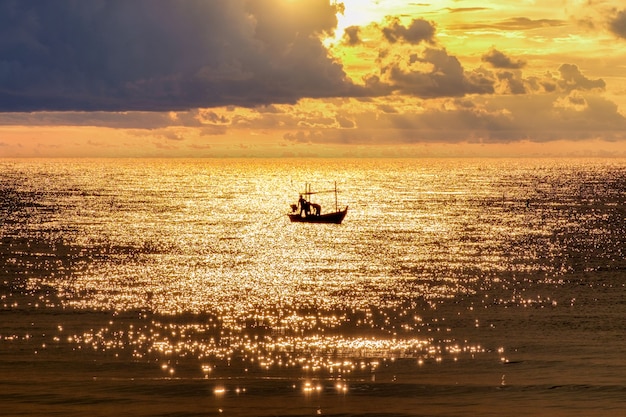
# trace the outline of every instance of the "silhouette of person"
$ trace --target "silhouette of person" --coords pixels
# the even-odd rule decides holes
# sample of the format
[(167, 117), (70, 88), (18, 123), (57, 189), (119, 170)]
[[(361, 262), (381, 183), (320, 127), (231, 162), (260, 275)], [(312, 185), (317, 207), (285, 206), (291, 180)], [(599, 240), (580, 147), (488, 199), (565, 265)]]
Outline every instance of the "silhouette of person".
[(310, 204), (300, 195), (298, 203), (299, 203), (300, 207), (300, 214), (301, 216), (303, 212), (305, 213), (305, 217), (309, 215), (310, 213)]

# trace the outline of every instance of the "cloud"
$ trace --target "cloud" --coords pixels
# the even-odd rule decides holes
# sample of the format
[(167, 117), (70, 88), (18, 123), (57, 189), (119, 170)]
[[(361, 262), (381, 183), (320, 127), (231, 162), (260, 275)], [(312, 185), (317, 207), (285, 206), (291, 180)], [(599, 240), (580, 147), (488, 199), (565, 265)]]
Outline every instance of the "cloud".
[(164, 112), (107, 112), (103, 111), (79, 112), (72, 111), (38, 112), (12, 112), (0, 113), (0, 125), (27, 126), (94, 126), (119, 129), (154, 129), (165, 128), (169, 126), (178, 126), (201, 127), (210, 122), (202, 123), (196, 110), (184, 112), (178, 112), (174, 119), (171, 114)]
[[(599, 139), (613, 141), (626, 140), (626, 120), (615, 103), (601, 96), (603, 81), (588, 79), (575, 65), (565, 64), (560, 67), (558, 72), (548, 73), (539, 78), (524, 78), (520, 71), (501, 71), (496, 74), (497, 87), (507, 94), (491, 95), (474, 95), (470, 97), (435, 97), (417, 102), (411, 101), (406, 97), (379, 97), (371, 105), (360, 108), (350, 107), (350, 114), (345, 116), (355, 123), (353, 129), (334, 129), (329, 125), (324, 129), (320, 123), (315, 129), (305, 129), (283, 135), (288, 142), (326, 144), (330, 143), (347, 144), (460, 143), (494, 143), (504, 144), (523, 141), (543, 143), (559, 140), (576, 140)], [(488, 78), (489, 74), (484, 72), (483, 77)], [(552, 88), (544, 88), (546, 83)]]
[(384, 113), (398, 113), (398, 111), (394, 106), (387, 104), (380, 104), (379, 106), (378, 104), (378, 109)]
[(344, 33), (343, 37), (344, 43), (350, 46), (354, 46), (359, 44), (362, 42), (360, 38), (360, 27), (358, 26), (351, 26), (344, 29)]
[(305, 131), (301, 130), (295, 133), (286, 133), (284, 136), (285, 139), (292, 142), (301, 143), (324, 143), (324, 135), (319, 131), (313, 130)]
[[(482, 52), (451, 45), (449, 51), (439, 42), (449, 40), (451, 31), (437, 38), (435, 23), (420, 19), (389, 18), (384, 22), (346, 28), (341, 42), (325, 47), (320, 39), (337, 28), (336, 10), (329, 0), (170, 0), (21, 2), (0, 0), (0, 126), (98, 126), (119, 129), (125, 134), (160, 140), (158, 146), (198, 149), (239, 138), (267, 137), (268, 142), (283, 137), (280, 146), (305, 143), (353, 144), (440, 143), (476, 142), (497, 143), (595, 138), (626, 140), (626, 121), (616, 104), (601, 96), (607, 85), (602, 78), (589, 77), (575, 64), (553, 64), (565, 55), (550, 55), (552, 71), (542, 70), (538, 59), (528, 63), (494, 48), (484, 54), (479, 68), (468, 67)], [(517, 31), (564, 25), (560, 20), (514, 18), (488, 23), (466, 23), (467, 27)], [(354, 77), (362, 77), (362, 85), (355, 85), (334, 56), (346, 58), (346, 66)], [(625, 11), (614, 14), (612, 31), (619, 35)], [(18, 140), (1, 138), (6, 149)], [(531, 77), (521, 71), (532, 65)], [(104, 136), (89, 145), (106, 143)], [(452, 10), (471, 13), (479, 9)], [(593, 64), (580, 58), (585, 68)], [(463, 51), (456, 57), (450, 50)]]
[(559, 27), (564, 26), (568, 23), (564, 20), (554, 19), (536, 19), (536, 20), (525, 17), (517, 17), (499, 21), (492, 23), (464, 23), (451, 26), (452, 28), (462, 30), (495, 30), (518, 31), (549, 27)]
[(382, 31), (384, 36), (391, 44), (403, 40), (412, 44), (418, 44), (422, 42), (434, 43), (435, 28), (434, 23), (421, 19), (414, 19), (408, 27), (401, 24), (399, 18), (394, 18), (389, 26), (383, 28)]
[(360, 94), (358, 88), (349, 81), (341, 65), (330, 57), (320, 40), (321, 34), (332, 33), (336, 26), (336, 8), (327, 0), (296, 2), (280, 0), (144, 0), (123, 1), (109, 0), (88, 2), (65, 0), (50, 2), (25, 2), (0, 0), (0, 111), (98, 111), (120, 111), (129, 110), (162, 111), (228, 105), (250, 106), (273, 103), (294, 103), (302, 97), (324, 97)]
[(626, 119), (617, 110), (615, 104), (601, 97), (591, 94), (563, 98), (557, 93), (541, 95), (509, 96), (492, 97), (488, 100), (474, 100), (469, 106), (461, 98), (446, 99), (419, 111), (394, 113), (379, 113), (368, 111), (353, 115), (357, 129), (304, 129), (284, 134), (286, 142), (297, 143), (326, 144), (332, 143), (360, 145), (373, 144), (384, 145), (440, 143), (478, 143), (505, 144), (523, 141), (545, 143), (560, 140), (578, 141), (591, 139), (626, 140)]
[(489, 52), (482, 56), (482, 61), (489, 63), (496, 68), (514, 69), (518, 69), (523, 68), (526, 64), (526, 62), (521, 60), (514, 61), (503, 53), (494, 48), (492, 48)]
[(591, 90), (595, 89), (600, 90), (604, 90), (605, 86), (605, 83), (603, 79), (592, 80), (584, 76), (576, 65), (570, 64), (564, 64), (559, 67), (559, 71), (561, 75), (561, 79), (559, 83), (560, 87), (565, 91), (578, 90)]
[(355, 123), (354, 121), (342, 116), (337, 116), (336, 120), (339, 124), (341, 128), (348, 129), (354, 128), (355, 127)]
[(502, 87), (502, 93), (509, 94), (525, 94), (527, 91), (524, 85), (524, 83), (520, 76), (512, 72), (504, 71), (497, 74), (497, 77)]
[(610, 31), (619, 37), (626, 39), (626, 9), (618, 12), (615, 16), (610, 19), (609, 23), (609, 27)]
[(384, 69), (390, 84), (397, 91), (404, 94), (409, 94), (424, 98), (462, 96), (466, 94), (488, 94), (494, 92), (493, 86), (494, 81), (477, 72), (466, 73), (458, 59), (448, 54), (446, 50), (440, 49), (427, 48), (421, 56), (415, 55), (411, 57), (411, 64), (424, 64), (431, 69), (427, 70), (421, 67), (414, 68), (415, 65), (403, 66), (401, 62), (395, 62)]
[(451, 8), (449, 7), (445, 9), (447, 10), (451, 13), (460, 13), (471, 12), (489, 10), (489, 8), (481, 7), (473, 7), (455, 8)]

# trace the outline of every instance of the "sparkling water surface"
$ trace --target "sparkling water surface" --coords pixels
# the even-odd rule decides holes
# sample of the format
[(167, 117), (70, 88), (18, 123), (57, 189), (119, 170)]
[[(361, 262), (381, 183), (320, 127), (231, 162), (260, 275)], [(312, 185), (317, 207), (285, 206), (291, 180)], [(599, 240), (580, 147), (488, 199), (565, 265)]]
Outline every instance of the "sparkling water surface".
[[(496, 159), (334, 160), (104, 160), (0, 160), (1, 221), (0, 280), (0, 410), (5, 415), (109, 415), (123, 410), (131, 415), (560, 415), (617, 415), (626, 411), (625, 298), (626, 270), (626, 160), (500, 160)], [(350, 208), (342, 225), (289, 223), (286, 213), (308, 181), (315, 190), (331, 190), (337, 181), (339, 206)], [(314, 195), (324, 212), (335, 210), (334, 193)]]

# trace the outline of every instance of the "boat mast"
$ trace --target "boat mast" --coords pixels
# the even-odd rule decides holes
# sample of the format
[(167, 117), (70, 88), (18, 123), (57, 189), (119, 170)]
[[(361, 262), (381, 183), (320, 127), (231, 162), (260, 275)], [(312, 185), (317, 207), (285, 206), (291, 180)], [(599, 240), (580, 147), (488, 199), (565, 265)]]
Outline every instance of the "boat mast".
[(334, 184), (335, 202), (336, 210), (334, 211), (338, 212), (338, 208), (337, 191), (337, 185), (335, 180)]

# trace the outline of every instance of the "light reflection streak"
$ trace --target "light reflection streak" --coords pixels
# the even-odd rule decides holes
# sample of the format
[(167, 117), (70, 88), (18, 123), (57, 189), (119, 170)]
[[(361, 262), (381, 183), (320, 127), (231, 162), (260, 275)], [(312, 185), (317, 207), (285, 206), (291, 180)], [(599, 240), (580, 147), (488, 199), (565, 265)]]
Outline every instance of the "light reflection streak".
[[(200, 325), (196, 326), (168, 324), (146, 319), (144, 324), (134, 324), (125, 330), (121, 328), (125, 322), (114, 322), (109, 326), (96, 331), (68, 336), (66, 342), (98, 351), (119, 355), (132, 350), (132, 356), (146, 360), (158, 360), (164, 358), (181, 358), (212, 359), (213, 364), (204, 363), (199, 367), (205, 378), (214, 373), (218, 367), (229, 367), (236, 363), (238, 367), (253, 366), (261, 370), (270, 370), (294, 368), (303, 372), (320, 373), (328, 375), (347, 375), (357, 372), (375, 372), (381, 361), (364, 358), (379, 358), (386, 360), (417, 358), (421, 364), (429, 360), (440, 363), (445, 356), (455, 359), (464, 354), (484, 353), (485, 349), (478, 345), (462, 345), (452, 339), (448, 340), (416, 339), (347, 338), (339, 335), (329, 335), (264, 337), (255, 339), (233, 336), (217, 338)], [(171, 376), (177, 371), (168, 361), (161, 364), (162, 370)], [(155, 329), (169, 329), (164, 335)], [(198, 339), (199, 334), (205, 334), (204, 342)], [(56, 337), (52, 340), (60, 344), (60, 339)]]

